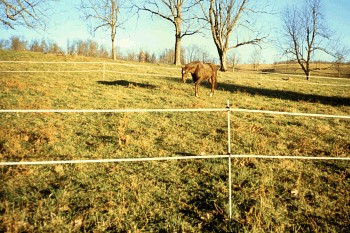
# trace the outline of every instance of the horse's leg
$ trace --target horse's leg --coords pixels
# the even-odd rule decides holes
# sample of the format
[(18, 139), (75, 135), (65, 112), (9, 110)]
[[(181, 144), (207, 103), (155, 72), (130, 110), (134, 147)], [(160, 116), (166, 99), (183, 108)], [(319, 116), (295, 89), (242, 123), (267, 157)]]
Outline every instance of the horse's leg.
[(198, 97), (199, 97), (198, 88), (198, 80), (195, 84), (195, 96)]
[(195, 96), (198, 97), (199, 97), (199, 85), (201, 81), (201, 79), (198, 79), (195, 83)]
[(209, 78), (208, 80), (211, 85), (211, 88), (210, 97), (212, 97), (214, 93), (214, 84), (212, 78)]
[(210, 96), (212, 97), (214, 95), (215, 85), (215, 79), (211, 78), (211, 92)]

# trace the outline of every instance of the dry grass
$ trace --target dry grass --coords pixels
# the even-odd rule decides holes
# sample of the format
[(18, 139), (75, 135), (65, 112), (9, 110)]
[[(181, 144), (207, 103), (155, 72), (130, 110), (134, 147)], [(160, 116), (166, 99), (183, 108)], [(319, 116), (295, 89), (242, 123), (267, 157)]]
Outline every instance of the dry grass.
[[(316, 62), (310, 64), (311, 76), (318, 77), (322, 76), (329, 77), (333, 77), (350, 78), (350, 63), (336, 65), (338, 64), (328, 63)], [(305, 74), (298, 63), (279, 63), (277, 64), (262, 64), (257, 67), (257, 71), (262, 72), (278, 73), (285, 74), (305, 76)], [(237, 69), (241, 71), (254, 71), (254, 66), (250, 64), (241, 64), (236, 66)]]
[[(345, 232), (350, 224), (350, 167), (347, 161), (311, 162), (292, 160), (279, 160), (236, 159), (232, 161), (233, 219), (228, 218), (228, 171), (226, 159), (134, 163), (74, 165), (1, 167), (0, 208), (1, 221), (0, 232), (31, 232), (54, 231), (73, 232), (84, 231), (153, 232), (267, 232)], [(218, 89), (213, 98), (209, 97), (209, 86), (203, 83), (200, 88), (201, 97), (195, 99), (193, 83), (181, 84), (179, 70), (159, 69), (164, 65), (147, 65), (143, 67), (109, 65), (108, 69), (136, 73), (165, 74), (165, 77), (109, 73), (103, 78), (101, 73), (0, 73), (0, 109), (111, 109), (144, 108), (223, 108), (229, 99), (233, 107), (270, 110), (350, 115), (350, 95), (348, 86), (327, 86), (311, 84), (302, 79), (283, 80), (281, 76), (259, 75), (244, 72), (220, 73)], [(168, 156), (210, 154), (226, 154), (226, 113), (208, 113), (78, 114), (0, 114), (0, 161), (25, 161)], [(349, 120), (238, 113), (232, 113), (232, 153), (282, 155), (296, 155), (349, 157), (350, 151)], [(0, 63), (0, 70), (39, 70), (100, 69), (90, 65), (40, 65), (36, 64), (6, 65)], [(2, 58), (12, 60), (52, 60), (96, 61), (86, 58), (69, 58), (31, 53), (17, 53), (0, 51)], [(348, 80), (311, 80), (319, 84), (348, 85)]]

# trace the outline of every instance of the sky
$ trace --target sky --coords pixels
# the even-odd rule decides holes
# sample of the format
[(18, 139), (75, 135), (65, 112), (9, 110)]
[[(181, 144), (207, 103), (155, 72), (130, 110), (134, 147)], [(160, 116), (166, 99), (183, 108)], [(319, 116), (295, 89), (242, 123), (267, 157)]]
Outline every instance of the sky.
[[(87, 24), (82, 18), (81, 12), (77, 8), (81, 0), (59, 0), (52, 6), (52, 11), (48, 17), (49, 21), (46, 31), (38, 30), (32, 30), (21, 27), (14, 30), (0, 27), (0, 39), (8, 39), (13, 36), (21, 36), (25, 39), (30, 42), (35, 39), (57, 42), (61, 48), (65, 50), (67, 46), (67, 41), (84, 40), (91, 39), (110, 48), (110, 35), (109, 31), (99, 30), (93, 37), (89, 32)], [(174, 49), (175, 37), (174, 27), (171, 23), (156, 16), (151, 17), (146, 11), (137, 16), (133, 17), (125, 23), (123, 28), (118, 29), (116, 37), (116, 43), (122, 53), (126, 54), (129, 50), (137, 52), (141, 49), (158, 54), (165, 49)], [(263, 16), (257, 22), (272, 39), (262, 45), (262, 62), (267, 63), (286, 59), (281, 55), (281, 51), (276, 47), (276, 42), (279, 38), (281, 23), (281, 16), (277, 13), (283, 9), (289, 4), (291, 5), (304, 0), (269, 0), (273, 9), (276, 14)], [(349, 46), (350, 44), (350, 0), (323, 0), (323, 12), (330, 28), (340, 37), (343, 44)], [(218, 55), (211, 34), (210, 30), (205, 30), (205, 34), (184, 37), (182, 40), (182, 46), (196, 45), (208, 51), (209, 55), (218, 61)], [(254, 50), (253, 46), (247, 45), (234, 50), (239, 56), (242, 63), (248, 63)], [(127, 16), (122, 12), (121, 17)]]

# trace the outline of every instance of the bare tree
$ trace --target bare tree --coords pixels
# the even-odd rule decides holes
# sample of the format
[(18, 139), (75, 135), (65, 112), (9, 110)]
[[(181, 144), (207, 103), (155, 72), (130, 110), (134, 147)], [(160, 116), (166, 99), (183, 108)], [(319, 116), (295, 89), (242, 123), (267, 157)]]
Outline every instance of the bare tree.
[(196, 60), (200, 60), (199, 55), (200, 51), (200, 47), (198, 45), (194, 44), (191, 45), (187, 47), (186, 48), (186, 53), (187, 57), (186, 58), (187, 62), (191, 62)]
[[(120, 11), (123, 6), (121, 5), (120, 1), (116, 0), (81, 0), (81, 4), (80, 8), (82, 9), (85, 19), (90, 21), (91, 32), (94, 36), (97, 30), (102, 29), (109, 30), (111, 39), (112, 55), (114, 61), (117, 57), (116, 50), (115, 41), (117, 29), (123, 25), (126, 20), (122, 20), (119, 18), (120, 14)], [(124, 4), (127, 1), (123, 1)]]
[(64, 54), (62, 49), (60, 47), (56, 42), (53, 42), (49, 44), (48, 51), (46, 52), (56, 54), (62, 54), (60, 55)]
[(232, 71), (236, 71), (235, 70), (236, 65), (240, 63), (240, 57), (238, 53), (234, 52), (228, 55), (228, 61), (231, 65), (232, 63)]
[(251, 54), (251, 64), (253, 64), (253, 67), (255, 71), (257, 71), (259, 64), (260, 66), (261, 61), (262, 53), (261, 55), (261, 51), (262, 50), (255, 48), (253, 52)]
[(38, 28), (45, 29), (45, 20), (49, 7), (48, 3), (51, 0), (0, 0), (0, 23), (7, 28), (15, 29), (18, 26), (25, 26), (29, 28)]
[[(249, 44), (254, 45), (258, 45), (269, 36), (262, 36), (260, 32), (256, 32), (254, 37), (243, 41), (239, 41), (238, 34), (238, 29), (243, 28), (247, 29), (250, 31), (254, 31), (253, 21), (251, 19), (251, 15), (257, 13), (265, 13), (257, 9), (256, 1), (248, 0), (210, 0), (208, 7), (207, 1), (200, 0), (196, 0), (201, 6), (204, 16), (205, 21), (209, 22), (213, 39), (217, 49), (221, 65), (220, 71), (227, 71), (227, 52), (231, 49), (237, 48), (241, 46)], [(235, 31), (237, 35), (237, 42), (230, 46), (230, 36)]]
[[(175, 54), (174, 65), (181, 65), (181, 39), (185, 36), (193, 35), (200, 31), (200, 26), (196, 29), (191, 29), (191, 24), (193, 27), (193, 18), (191, 18), (191, 10), (195, 4), (194, 4), (189, 0), (149, 0), (144, 2), (142, 7), (138, 7), (139, 10), (143, 10), (149, 12), (154, 15), (156, 15), (172, 23), (175, 29)], [(182, 26), (184, 26), (185, 30), (182, 30)]]
[(329, 42), (331, 38), (331, 34), (329, 29), (326, 25), (324, 18), (321, 11), (321, 0), (305, 0), (304, 5), (299, 7), (297, 6), (287, 7), (283, 12), (283, 29), (285, 41), (282, 43), (287, 46), (284, 49), (285, 53), (293, 56), (301, 67), (306, 76), (306, 79), (309, 80), (311, 71), (310, 63), (315, 52), (321, 51), (328, 54), (332, 54), (327, 49), (327, 42)]
[(11, 50), (19, 51), (23, 51), (27, 49), (27, 42), (23, 39), (20, 38), (16, 36), (14, 36), (10, 38), (11, 47), (10, 45)]
[(335, 57), (334, 66), (337, 71), (339, 79), (341, 77), (342, 65), (345, 64), (346, 58), (350, 53), (350, 49), (344, 46), (337, 48), (335, 53), (334, 56)]
[(184, 49), (186, 54), (186, 59), (184, 59), (188, 62), (196, 61), (209, 62), (212, 60), (212, 57), (210, 57), (210, 53), (208, 51), (205, 47), (201, 47), (195, 44), (192, 44)]

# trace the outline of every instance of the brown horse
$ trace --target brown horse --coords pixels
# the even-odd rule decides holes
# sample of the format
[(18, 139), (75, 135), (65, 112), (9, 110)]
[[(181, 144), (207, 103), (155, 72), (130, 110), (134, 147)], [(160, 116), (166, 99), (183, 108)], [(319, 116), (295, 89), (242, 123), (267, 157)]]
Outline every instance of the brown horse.
[(189, 63), (182, 67), (182, 79), (185, 84), (187, 77), (189, 72), (192, 76), (193, 81), (195, 84), (195, 96), (199, 98), (199, 84), (204, 80), (208, 80), (211, 85), (211, 91), (210, 95), (211, 97), (214, 93), (214, 89), (217, 88), (217, 68), (214, 64), (210, 63), (204, 63), (197, 61)]

